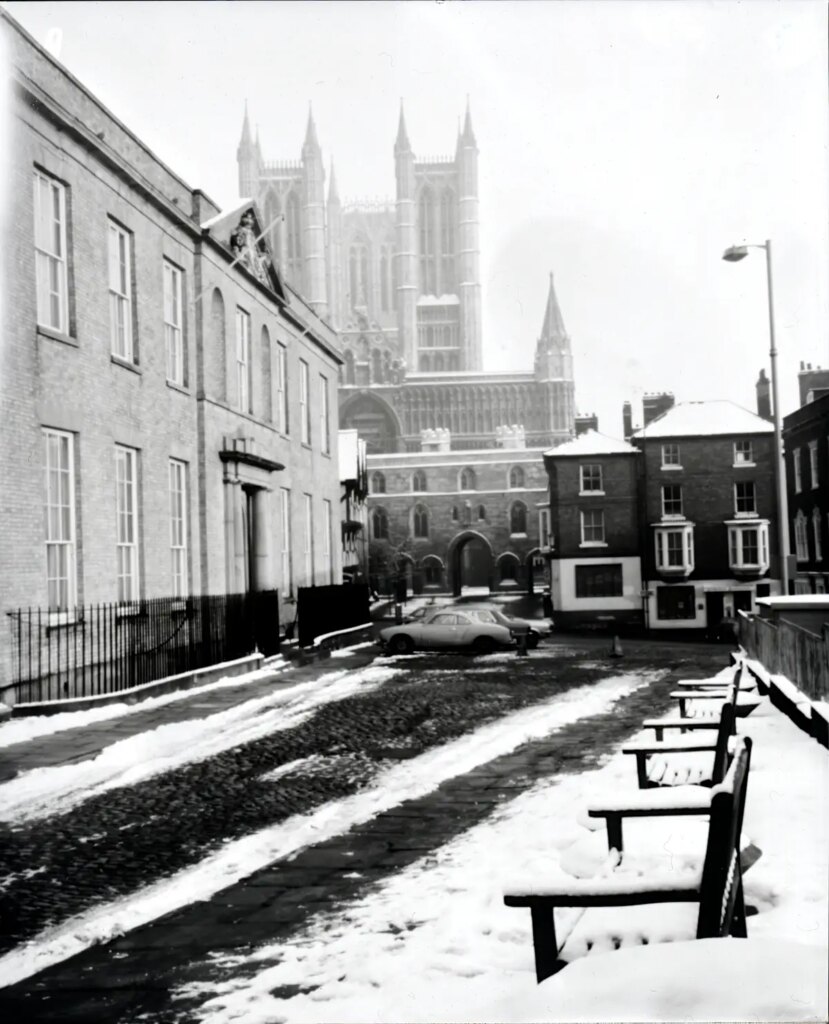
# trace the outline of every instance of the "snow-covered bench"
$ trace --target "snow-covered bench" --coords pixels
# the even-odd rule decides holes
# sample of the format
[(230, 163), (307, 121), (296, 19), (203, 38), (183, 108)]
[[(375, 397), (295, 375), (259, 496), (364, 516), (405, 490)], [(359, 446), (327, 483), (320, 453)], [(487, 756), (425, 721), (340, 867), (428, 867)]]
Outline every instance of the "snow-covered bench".
[(725, 687), (704, 682), (671, 692), (670, 696), (679, 701), (679, 718), (691, 718), (699, 716), (704, 719), (706, 715), (705, 706), (702, 702), (719, 700), (732, 693), (731, 687), (735, 687), (734, 700), (735, 713), (737, 717), (746, 717), (761, 704), (760, 698), (748, 694), (746, 685), (743, 681), (743, 668), (741, 663), (736, 669), (732, 683)]
[[(632, 941), (649, 942), (660, 938), (677, 941), (732, 935), (745, 938), (746, 928), (740, 856), (741, 835), (752, 741), (744, 736), (735, 739), (735, 754), (725, 778), (712, 790), (705, 856), (698, 869), (647, 876), (626, 874), (623, 867), (606, 876), (590, 879), (576, 879), (566, 885), (546, 886), (542, 882), (514, 889), (503, 896), (506, 906), (530, 909), (537, 981), (541, 981), (560, 970), (566, 963), (593, 949), (602, 950), (617, 948)], [(653, 904), (672, 905), (670, 913), (662, 906), (657, 918), (638, 921), (631, 931), (629, 913), (624, 927), (608, 923), (601, 911), (586, 912), (560, 944), (555, 925), (555, 908), (580, 908), (642, 907)]]
[[(636, 756), (637, 781), (640, 789), (688, 785), (711, 786), (721, 782), (728, 766), (729, 742), (736, 732), (734, 684), (724, 698), (720, 695), (720, 718), (712, 722), (717, 732), (713, 739), (682, 736), (670, 741), (638, 742), (623, 747), (623, 754)], [(659, 729), (681, 727), (681, 720), (662, 720)]]

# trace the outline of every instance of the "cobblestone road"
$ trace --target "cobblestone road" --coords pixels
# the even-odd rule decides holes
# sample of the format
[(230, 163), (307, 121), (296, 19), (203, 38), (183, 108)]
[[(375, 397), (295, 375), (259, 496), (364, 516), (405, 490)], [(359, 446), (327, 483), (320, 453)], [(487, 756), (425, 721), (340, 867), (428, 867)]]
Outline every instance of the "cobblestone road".
[[(341, 837), (307, 849), (289, 862), (275, 865), (218, 894), (211, 901), (194, 905), (0, 992), (0, 1011), (5, 1003), (11, 1021), (135, 1021), (141, 1012), (156, 1023), (191, 1020), (187, 1005), (169, 1005), (171, 985), (216, 976), (205, 955), (288, 938), (315, 909), (332, 907), (390, 872), (427, 854), (489, 814), (500, 803), (547, 774), (585, 769), (649, 715), (668, 706), (667, 694), (677, 677), (707, 676), (727, 664), (725, 647), (672, 648), (643, 643), (628, 647), (623, 663), (597, 662), (595, 645), (566, 653), (554, 644), (505, 665), (458, 656), (403, 662), (404, 672), (372, 691), (325, 705), (302, 724), (128, 788), (109, 791), (60, 816), (6, 830), (0, 838), (0, 876), (12, 879), (0, 895), (6, 949), (81, 910), (124, 894), (197, 861), (223, 843), (359, 790), (387, 766), (471, 731), (510, 712), (620, 671), (664, 667), (668, 677), (628, 697), (607, 713), (586, 718), (443, 786), (428, 797), (406, 803)], [(310, 755), (322, 755), (271, 782), (261, 776)], [(345, 878), (357, 868), (361, 878)]]

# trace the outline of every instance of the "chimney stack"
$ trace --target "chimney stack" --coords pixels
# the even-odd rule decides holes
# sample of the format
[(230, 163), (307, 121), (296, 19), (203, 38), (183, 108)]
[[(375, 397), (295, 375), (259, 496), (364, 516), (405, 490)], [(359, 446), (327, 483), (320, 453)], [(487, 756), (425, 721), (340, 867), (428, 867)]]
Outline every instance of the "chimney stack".
[(623, 436), (625, 441), (629, 441), (633, 433), (632, 416), (632, 409), (631, 404), (628, 400), (623, 403), (623, 408), (622, 412), (623, 416)]
[(756, 383), (756, 391), (757, 413), (760, 417), (770, 421), (772, 420), (772, 413), (770, 391), (770, 381), (766, 376), (765, 369), (761, 368), (758, 379)]
[(674, 395), (671, 393), (657, 393), (655, 394), (645, 395), (643, 399), (643, 425), (646, 427), (651, 422), (668, 411), (675, 403)]

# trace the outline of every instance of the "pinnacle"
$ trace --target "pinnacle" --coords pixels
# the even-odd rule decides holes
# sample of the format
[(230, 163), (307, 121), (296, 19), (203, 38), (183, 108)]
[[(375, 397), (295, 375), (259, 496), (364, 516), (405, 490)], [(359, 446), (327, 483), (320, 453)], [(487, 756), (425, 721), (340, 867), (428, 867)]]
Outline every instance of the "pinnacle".
[(471, 113), (470, 108), (469, 97), (467, 94), (467, 102), (462, 137), (465, 143), (475, 145), (476, 141), (472, 125)]
[(549, 277), (549, 287), (547, 303), (540, 338), (540, 342), (560, 344), (568, 338), (556, 295), (552, 271)]
[(398, 131), (395, 146), (395, 151), (409, 151), (411, 149), (407, 133), (403, 104), (402, 98), (401, 100)]
[(309, 109), (305, 142), (305, 147), (312, 147), (319, 150), (319, 144), (317, 138), (313, 112), (311, 104), (309, 102)]
[(247, 99), (245, 99), (243, 124), (241, 140), (241, 145), (250, 145), (251, 141), (250, 122), (249, 124), (248, 106)]
[(334, 163), (332, 158), (331, 164), (328, 200), (329, 202), (338, 202), (339, 199), (336, 180)]

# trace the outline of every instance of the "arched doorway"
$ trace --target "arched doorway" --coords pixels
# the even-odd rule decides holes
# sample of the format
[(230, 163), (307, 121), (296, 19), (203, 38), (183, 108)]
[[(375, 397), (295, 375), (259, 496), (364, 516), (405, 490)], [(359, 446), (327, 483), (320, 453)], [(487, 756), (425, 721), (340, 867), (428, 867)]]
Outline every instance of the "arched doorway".
[(464, 586), (492, 588), (493, 554), (488, 540), (481, 534), (474, 531), (467, 531), (452, 540), (450, 546), (449, 559), (452, 593), (459, 597)]
[[(340, 409), (340, 429), (357, 429), (361, 437), (366, 440), (367, 450), (371, 453), (396, 451), (399, 443), (400, 429), (399, 421), (394, 411), (386, 401), (374, 394), (360, 394), (347, 398)], [(348, 381), (348, 367), (345, 377)]]

